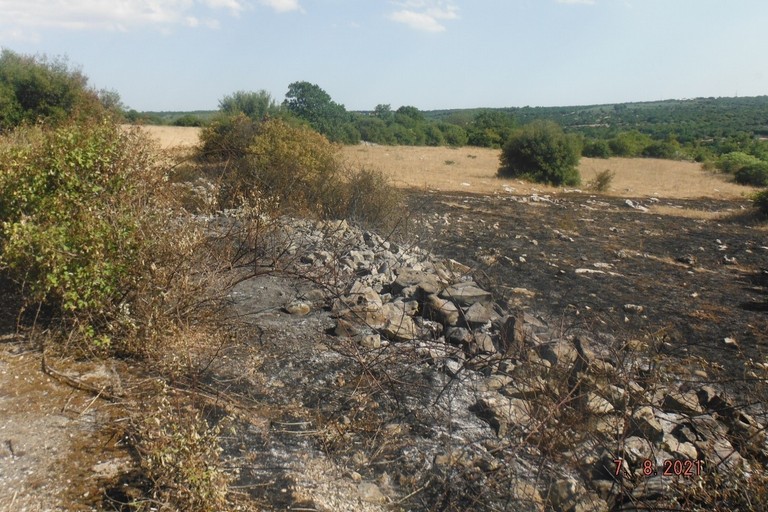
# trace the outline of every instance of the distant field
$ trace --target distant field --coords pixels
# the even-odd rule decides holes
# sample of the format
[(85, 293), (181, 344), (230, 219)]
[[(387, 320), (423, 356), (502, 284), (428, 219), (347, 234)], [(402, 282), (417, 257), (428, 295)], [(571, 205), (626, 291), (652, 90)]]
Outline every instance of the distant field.
[(191, 127), (159, 126), (147, 125), (141, 128), (160, 142), (161, 147), (165, 149), (179, 147), (190, 147), (196, 145), (199, 141), (201, 128)]
[[(343, 154), (351, 166), (379, 169), (386, 173), (398, 187), (445, 191), (459, 191), (488, 194), (497, 193), (512, 193), (521, 194), (558, 192), (560, 189), (514, 180), (501, 180), (496, 177), (499, 161), (499, 150), (469, 147), (455, 149), (447, 148), (359, 145), (343, 147)], [(720, 199), (743, 198), (753, 193), (755, 189), (733, 183), (725, 176), (705, 171), (697, 163), (652, 159), (630, 159), (624, 158), (598, 159), (582, 158), (580, 168), (583, 183), (581, 189), (599, 172), (609, 168), (617, 174), (607, 195), (626, 197), (695, 198), (705, 197)], [(156, 126), (144, 126), (145, 130), (159, 140), (162, 148), (194, 146), (199, 140), (200, 128)]]
[[(455, 149), (447, 148), (368, 146), (345, 146), (344, 153), (350, 163), (355, 165), (381, 169), (389, 175), (397, 186), (444, 191), (460, 191), (482, 193), (516, 193), (520, 194), (556, 192), (561, 189), (510, 179), (499, 180), (495, 175), (499, 166), (499, 150), (468, 147)], [(633, 159), (623, 158), (599, 159), (581, 158), (580, 171), (582, 178), (582, 190), (601, 170), (610, 169), (616, 173), (608, 195), (627, 197), (694, 198), (705, 197), (721, 199), (741, 198), (752, 193), (754, 189), (730, 182), (728, 177), (702, 170), (698, 163), (651, 159)]]

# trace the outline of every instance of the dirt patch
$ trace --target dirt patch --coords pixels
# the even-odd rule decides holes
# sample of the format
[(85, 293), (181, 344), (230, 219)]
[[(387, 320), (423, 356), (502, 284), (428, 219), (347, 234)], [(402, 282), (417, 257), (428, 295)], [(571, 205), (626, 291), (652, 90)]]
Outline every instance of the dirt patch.
[[(132, 466), (132, 459), (115, 424), (120, 412), (120, 407), (93, 394), (74, 389), (41, 372), (41, 353), (24, 343), (0, 344), (0, 510), (79, 510), (100, 504), (107, 489), (112, 486), (116, 478)], [(78, 369), (83, 375), (88, 374), (95, 378), (112, 372), (103, 363), (95, 363)]]

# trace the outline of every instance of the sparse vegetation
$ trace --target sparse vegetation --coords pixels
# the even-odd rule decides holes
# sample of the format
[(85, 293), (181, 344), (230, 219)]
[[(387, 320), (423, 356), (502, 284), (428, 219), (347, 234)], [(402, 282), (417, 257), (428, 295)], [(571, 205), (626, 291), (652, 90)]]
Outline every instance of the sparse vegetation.
[(610, 188), (616, 173), (607, 168), (606, 170), (600, 172), (596, 175), (594, 179), (589, 182), (589, 188), (598, 192), (602, 193), (607, 192)]

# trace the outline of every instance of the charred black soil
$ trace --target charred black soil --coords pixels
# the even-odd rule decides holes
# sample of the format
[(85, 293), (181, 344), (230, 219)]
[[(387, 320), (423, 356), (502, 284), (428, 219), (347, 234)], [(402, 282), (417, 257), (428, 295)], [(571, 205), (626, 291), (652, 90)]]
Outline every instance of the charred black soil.
[[(563, 325), (595, 330), (628, 337), (645, 337), (657, 342), (660, 349), (672, 355), (700, 357), (723, 366), (723, 378), (743, 379), (746, 360), (765, 361), (768, 351), (768, 231), (749, 215), (749, 202), (709, 200), (635, 200), (632, 207), (623, 199), (574, 193), (547, 197), (483, 196), (420, 193), (410, 196), (410, 203), (424, 232), (423, 243), (435, 252), (475, 267), (500, 299), (561, 321)], [(679, 211), (680, 215), (660, 214), (653, 210)]]

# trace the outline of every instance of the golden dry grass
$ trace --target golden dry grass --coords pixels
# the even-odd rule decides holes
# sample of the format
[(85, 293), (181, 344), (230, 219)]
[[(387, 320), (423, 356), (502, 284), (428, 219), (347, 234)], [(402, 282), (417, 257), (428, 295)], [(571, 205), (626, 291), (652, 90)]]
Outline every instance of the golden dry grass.
[[(520, 180), (499, 179), (495, 176), (499, 165), (499, 150), (466, 147), (457, 149), (445, 148), (369, 146), (345, 146), (344, 153), (348, 161), (353, 165), (380, 169), (390, 176), (396, 186), (444, 191), (463, 191), (487, 194), (492, 193), (514, 193), (519, 194), (556, 192), (562, 189), (524, 182)], [(679, 199), (704, 197), (722, 199), (744, 198), (754, 192), (753, 188), (739, 185), (730, 181), (729, 177), (703, 170), (698, 163), (652, 159), (634, 159), (622, 158), (600, 159), (582, 158), (579, 169), (583, 183), (580, 188), (586, 191), (588, 183), (601, 171), (608, 169), (616, 173), (610, 188), (604, 195), (623, 197), (654, 197)]]
[[(503, 194), (558, 193), (563, 189), (514, 180), (496, 178), (499, 162), (499, 150), (469, 147), (462, 148), (361, 145), (345, 146), (342, 152), (349, 165), (356, 168), (364, 167), (383, 171), (397, 187), (444, 191), (460, 191), (485, 194)], [(672, 199), (705, 198), (726, 199), (743, 199), (750, 196), (755, 189), (733, 183), (728, 176), (703, 170), (698, 163), (653, 159), (636, 159), (620, 158), (600, 159), (582, 158), (579, 168), (583, 183), (580, 188), (586, 191), (588, 183), (600, 172), (608, 169), (616, 173), (610, 188), (604, 195), (620, 197), (654, 197)], [(187, 127), (145, 126), (145, 130), (158, 140), (162, 148), (193, 147), (199, 140), (200, 129)], [(703, 218), (715, 216), (716, 213), (702, 213)], [(675, 208), (668, 213), (675, 213)]]
[(149, 125), (140, 127), (153, 138), (157, 140), (163, 149), (189, 148), (199, 143), (199, 139), (201, 129), (196, 127), (155, 126)]

